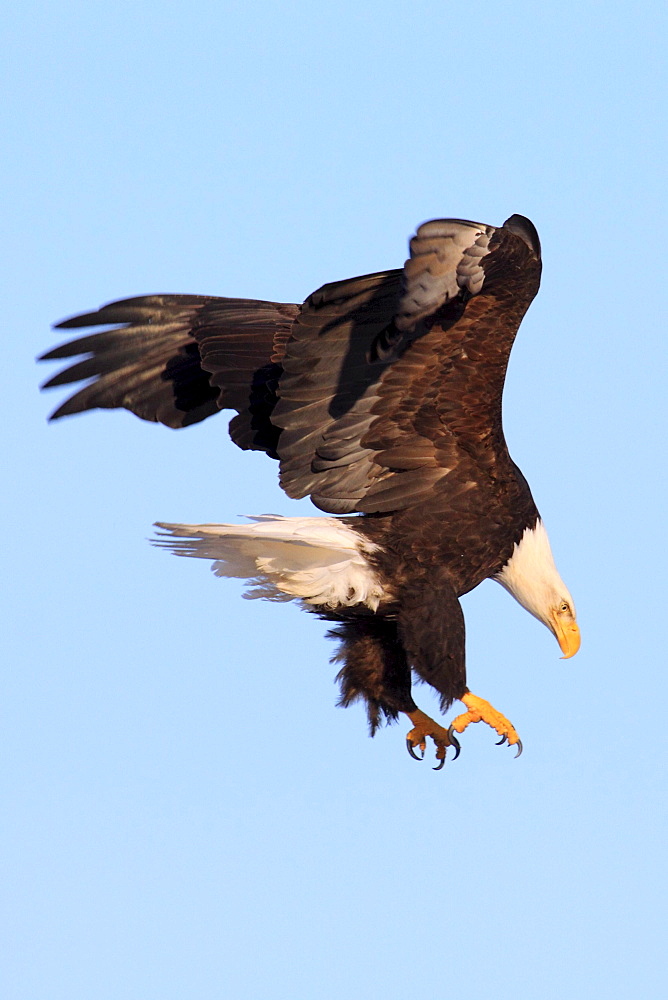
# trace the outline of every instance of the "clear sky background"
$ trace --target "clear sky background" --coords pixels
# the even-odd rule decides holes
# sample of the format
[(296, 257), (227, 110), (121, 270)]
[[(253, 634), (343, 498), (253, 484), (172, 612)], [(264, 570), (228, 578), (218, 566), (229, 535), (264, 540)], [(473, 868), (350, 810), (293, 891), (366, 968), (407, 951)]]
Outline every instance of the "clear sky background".
[[(665, 7), (657, 2), (349, 2), (38, 2), (26, 0), (3, 14), (3, 320), (4, 540), (1, 852), (5, 903), (0, 993), (9, 1000), (218, 1000), (305, 1000), (438, 998), (520, 1000), (664, 998), (666, 977), (666, 395), (665, 314), (666, 234)], [(561, 662), (554, 638), (492, 582), (465, 598), (470, 686), (513, 719), (525, 743), (519, 761), (481, 725), (466, 732), (461, 757), (438, 774), (408, 758), (403, 723), (368, 739), (363, 709), (338, 710), (325, 625), (294, 607), (243, 601), (239, 582), (217, 580), (199, 560), (178, 560), (148, 545), (152, 521), (226, 521), (244, 513), (317, 513), (281, 495), (272, 461), (236, 450), (227, 439), (225, 415), (177, 433), (121, 413), (98, 412), (47, 426), (46, 417), (64, 394), (38, 395), (35, 356), (60, 340), (49, 322), (120, 297), (156, 292), (191, 292), (299, 301), (323, 282), (403, 264), (409, 235), (425, 219), (454, 215), (497, 225), (516, 211), (535, 221), (544, 249), (544, 282), (513, 350), (505, 397), (505, 433), (548, 525), (559, 568), (577, 603), (584, 643), (576, 659)], [(419, 704), (436, 712), (433, 697), (422, 687)]]

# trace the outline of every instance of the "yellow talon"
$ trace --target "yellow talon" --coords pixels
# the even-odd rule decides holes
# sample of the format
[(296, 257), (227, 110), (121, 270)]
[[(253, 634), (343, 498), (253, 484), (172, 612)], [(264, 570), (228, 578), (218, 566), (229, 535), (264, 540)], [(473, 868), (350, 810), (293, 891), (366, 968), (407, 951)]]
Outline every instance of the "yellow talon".
[(507, 738), (509, 745), (521, 745), (521, 741), (512, 723), (492, 706), (489, 702), (467, 691), (460, 700), (465, 704), (468, 710), (456, 717), (449, 729), (461, 733), (472, 723), (483, 721), (496, 731), (501, 736)]
[(455, 746), (455, 760), (459, 753), (459, 744), (444, 727), (440, 725), (419, 709), (406, 713), (415, 727), (408, 732), (406, 739), (407, 745), (410, 755), (417, 759), (414, 749), (419, 747), (424, 757), (427, 736), (431, 737), (436, 745), (436, 758), (440, 763), (437, 769), (441, 768), (444, 762), (448, 746)]

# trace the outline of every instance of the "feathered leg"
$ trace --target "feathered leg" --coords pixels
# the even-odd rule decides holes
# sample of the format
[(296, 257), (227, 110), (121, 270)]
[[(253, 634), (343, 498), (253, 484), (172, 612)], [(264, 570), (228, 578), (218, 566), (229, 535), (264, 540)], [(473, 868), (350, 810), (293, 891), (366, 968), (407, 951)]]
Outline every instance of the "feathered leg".
[(445, 712), (455, 700), (461, 699), (466, 692), (465, 643), (465, 627), (462, 609), (452, 586), (443, 573), (425, 573), (421, 580), (411, 580), (410, 586), (402, 593), (398, 618), (398, 632), (409, 663), (422, 679), (437, 690), (441, 697), (441, 709)]
[[(419, 582), (413, 579), (402, 595), (398, 620), (398, 633), (409, 663), (419, 676), (441, 694), (441, 710), (445, 710), (466, 692), (465, 655), (465, 627), (461, 607), (449, 580), (436, 571), (425, 575)], [(452, 730), (448, 730), (419, 710), (407, 713), (414, 726), (407, 736), (407, 744), (410, 754), (415, 757), (413, 748), (419, 746), (424, 755), (427, 735), (435, 741), (438, 770), (443, 766), (448, 745), (455, 746), (455, 759), (459, 752), (459, 745)]]
[(468, 710), (455, 718), (448, 731), (450, 741), (456, 743), (455, 733), (462, 733), (472, 722), (484, 721), (502, 737), (501, 741), (518, 747), (518, 757), (522, 750), (522, 743), (512, 724), (487, 701), (471, 693), (466, 685), (465, 652), (465, 625), (461, 606), (450, 583), (442, 578), (437, 581), (432, 577), (425, 587), (413, 586), (403, 598), (399, 622), (399, 632), (410, 664), (420, 676), (441, 694), (441, 710), (446, 711), (455, 700), (461, 700)]
[(345, 707), (364, 697), (372, 736), (383, 721), (395, 721), (400, 711), (405, 713), (414, 725), (407, 735), (407, 746), (410, 754), (417, 759), (414, 749), (419, 746), (424, 757), (427, 735), (433, 739), (437, 746), (436, 757), (440, 762), (437, 769), (442, 767), (448, 745), (460, 750), (456, 738), (418, 708), (411, 696), (411, 673), (405, 650), (398, 634), (398, 623), (393, 619), (378, 618), (354, 619), (329, 632), (329, 637), (340, 639), (341, 645), (332, 662), (344, 663), (337, 676), (341, 689), (340, 705)]
[(328, 632), (328, 637), (338, 639), (341, 644), (331, 662), (342, 664), (336, 679), (339, 683), (341, 692), (338, 704), (344, 708), (361, 699), (365, 699), (371, 735), (375, 733), (383, 721), (396, 721), (400, 712), (409, 713), (418, 709), (411, 696), (411, 674), (404, 650), (397, 636), (397, 623), (393, 620), (371, 617), (350, 619)]

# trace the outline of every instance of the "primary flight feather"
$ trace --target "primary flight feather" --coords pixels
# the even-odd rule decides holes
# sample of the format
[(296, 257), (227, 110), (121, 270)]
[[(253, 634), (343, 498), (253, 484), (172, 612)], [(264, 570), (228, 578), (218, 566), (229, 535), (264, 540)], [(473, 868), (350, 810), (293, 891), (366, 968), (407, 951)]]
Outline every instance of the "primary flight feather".
[[(262, 450), (278, 461), (281, 486), (291, 498), (309, 497), (329, 518), (256, 517), (247, 525), (162, 525), (161, 543), (180, 555), (211, 559), (216, 574), (249, 579), (252, 595), (277, 600), (299, 599), (305, 608), (336, 624), (330, 635), (339, 639), (341, 704), (365, 700), (372, 734), (381, 722), (405, 713), (413, 724), (406, 741), (412, 755), (432, 737), (441, 768), (448, 748), (472, 721), (485, 721), (520, 752), (522, 744), (512, 724), (485, 700), (471, 693), (466, 684), (464, 619), (458, 598), (487, 578), (495, 579), (553, 632), (565, 657), (573, 656), (581, 643), (572, 599), (555, 567), (547, 534), (524, 476), (510, 458), (502, 430), (501, 401), (509, 354), (520, 323), (540, 284), (541, 256), (537, 231), (528, 219), (514, 214), (500, 228), (457, 219), (434, 220), (418, 227), (405, 267), (324, 285), (301, 305), (192, 295), (152, 295), (115, 302), (58, 324), (63, 329), (114, 325), (49, 351), (42, 360), (86, 356), (45, 383), (47, 387), (92, 379), (54, 412), (53, 419), (90, 409), (125, 407), (144, 419), (180, 429), (226, 408), (238, 411), (229, 426), (232, 439), (240, 448)], [(411, 692), (412, 671), (439, 691), (443, 712), (459, 699), (467, 709), (446, 728), (418, 709)]]

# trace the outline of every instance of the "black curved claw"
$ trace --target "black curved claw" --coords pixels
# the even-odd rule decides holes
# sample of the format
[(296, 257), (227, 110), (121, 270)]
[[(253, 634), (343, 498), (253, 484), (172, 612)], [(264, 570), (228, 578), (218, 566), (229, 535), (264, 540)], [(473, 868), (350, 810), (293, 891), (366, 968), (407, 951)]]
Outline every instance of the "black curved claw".
[(504, 735), (503, 735), (500, 741), (498, 741), (495, 745), (499, 746), (503, 745), (506, 741), (508, 736)]
[(424, 758), (424, 751), (422, 751), (422, 756), (418, 756), (414, 751), (413, 745), (407, 737), (406, 741), (406, 745), (409, 753), (412, 758), (418, 761), (422, 761)]
[(517, 746), (517, 752), (515, 755), (515, 759), (519, 757), (522, 753), (523, 749), (523, 745), (521, 740), (518, 739)]
[(443, 758), (441, 758), (437, 766), (433, 767), (432, 769), (436, 771), (441, 770), (443, 767), (445, 763), (446, 759), (445, 754), (444, 754)]
[(454, 755), (452, 759), (453, 761), (457, 759), (461, 751), (461, 747), (459, 742), (452, 732), (452, 727), (450, 727), (448, 733), (451, 745), (452, 745), (455, 751)]

